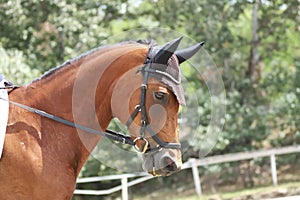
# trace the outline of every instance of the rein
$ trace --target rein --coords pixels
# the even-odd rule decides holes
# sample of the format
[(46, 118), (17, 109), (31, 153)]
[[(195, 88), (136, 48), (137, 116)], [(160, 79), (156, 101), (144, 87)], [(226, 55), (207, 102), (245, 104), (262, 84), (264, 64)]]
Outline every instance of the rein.
[(41, 110), (24, 105), (16, 102), (4, 99), (0, 97), (0, 99), (8, 102), (11, 104), (21, 108), (28, 111), (39, 115), (52, 120), (66, 125), (69, 126), (94, 134), (109, 138), (110, 139), (111, 139), (124, 144), (128, 144), (133, 146), (135, 145), (133, 141), (130, 136), (125, 135), (108, 129), (104, 132), (101, 132), (94, 129), (88, 128), (90, 127), (83, 126), (67, 120), (53, 115)]
[[(90, 133), (106, 137), (113, 140), (124, 144), (128, 144), (133, 146), (135, 145), (133, 141), (130, 136), (125, 135), (108, 129), (104, 132), (101, 132), (94, 129), (92, 129), (88, 127), (80, 125), (62, 118), (53, 115), (41, 110), (24, 105), (10, 100), (5, 99), (0, 97), (0, 99), (8, 102), (11, 104), (21, 108), (28, 111), (39, 115), (57, 122), (76, 128), (87, 132)], [(20, 87), (18, 86), (8, 82), (4, 82), (4, 87), (0, 87), (0, 89), (9, 89), (8, 93), (9, 93), (18, 88)]]

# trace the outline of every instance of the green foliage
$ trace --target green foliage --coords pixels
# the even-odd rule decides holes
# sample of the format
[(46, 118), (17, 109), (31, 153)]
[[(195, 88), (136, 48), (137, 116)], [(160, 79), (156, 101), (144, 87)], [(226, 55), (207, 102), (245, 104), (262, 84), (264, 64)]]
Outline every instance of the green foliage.
[(26, 59), (21, 51), (17, 50), (6, 50), (2, 47), (0, 45), (0, 73), (4, 75), (5, 79), (12, 82), (16, 84), (22, 84), (28, 82), (34, 78), (38, 77), (40, 74), (39, 70), (35, 69), (31, 69), (25, 62)]

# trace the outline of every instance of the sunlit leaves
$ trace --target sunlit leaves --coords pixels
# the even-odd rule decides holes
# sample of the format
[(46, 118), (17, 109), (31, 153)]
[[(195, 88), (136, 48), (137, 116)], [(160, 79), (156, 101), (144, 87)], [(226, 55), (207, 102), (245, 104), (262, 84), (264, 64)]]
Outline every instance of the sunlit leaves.
[(15, 50), (6, 50), (2, 47), (0, 45), (0, 73), (4, 75), (5, 79), (12, 82), (16, 84), (22, 84), (30, 82), (32, 79), (36, 78), (40, 75), (39, 71), (35, 69), (31, 69), (25, 62), (25, 59), (23, 53), (19, 51)]

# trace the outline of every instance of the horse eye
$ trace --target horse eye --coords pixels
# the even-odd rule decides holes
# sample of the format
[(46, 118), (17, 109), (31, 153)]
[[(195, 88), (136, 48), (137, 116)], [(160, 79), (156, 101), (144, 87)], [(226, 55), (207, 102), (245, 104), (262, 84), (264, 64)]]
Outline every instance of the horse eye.
[(154, 95), (155, 99), (160, 100), (164, 100), (166, 95), (165, 93), (161, 92), (154, 92)]

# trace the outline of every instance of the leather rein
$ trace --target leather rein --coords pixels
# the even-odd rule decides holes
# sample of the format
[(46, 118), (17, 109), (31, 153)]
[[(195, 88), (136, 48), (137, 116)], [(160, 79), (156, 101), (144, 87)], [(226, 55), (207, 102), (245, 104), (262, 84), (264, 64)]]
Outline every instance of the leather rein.
[[(0, 99), (8, 102), (11, 104), (33, 113), (52, 120), (74, 128), (79, 129), (86, 132), (109, 138), (110, 139), (123, 144), (127, 144), (133, 146), (136, 151), (143, 154), (147, 153), (160, 151), (163, 148), (180, 149), (182, 144), (178, 143), (165, 142), (160, 139), (150, 125), (148, 120), (145, 103), (146, 101), (146, 95), (149, 72), (154, 73), (159, 73), (164, 75), (172, 80), (173, 77), (165, 72), (159, 71), (151, 68), (152, 60), (147, 56), (147, 58), (142, 68), (137, 71), (143, 73), (143, 83), (141, 86), (141, 90), (140, 105), (137, 105), (135, 109), (132, 113), (126, 124), (127, 128), (131, 125), (133, 121), (140, 112), (142, 117), (140, 132), (140, 136), (133, 139), (128, 135), (123, 134), (112, 130), (107, 129), (105, 132), (103, 132), (84, 126), (75, 123), (67, 120), (48, 113), (44, 111), (34, 108), (12, 101), (5, 99), (0, 97)], [(151, 146), (145, 135), (146, 129), (150, 136), (157, 144), (155, 147), (151, 147)], [(1, 87), (0, 89), (10, 89), (8, 93), (19, 87), (11, 84), (6, 84), (5, 87)], [(138, 140), (143, 143), (142, 150), (137, 145)]]

